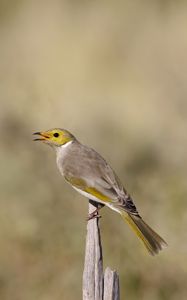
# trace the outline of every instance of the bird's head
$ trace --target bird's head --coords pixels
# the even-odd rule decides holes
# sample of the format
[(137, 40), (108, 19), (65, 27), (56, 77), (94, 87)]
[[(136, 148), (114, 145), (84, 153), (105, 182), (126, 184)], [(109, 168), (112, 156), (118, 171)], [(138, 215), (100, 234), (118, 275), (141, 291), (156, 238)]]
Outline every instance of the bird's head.
[(35, 132), (34, 135), (38, 135), (39, 137), (34, 139), (34, 141), (41, 141), (48, 144), (52, 146), (54, 146), (58, 147), (63, 145), (71, 141), (75, 140), (75, 137), (68, 131), (64, 129), (56, 128), (48, 130), (47, 131)]

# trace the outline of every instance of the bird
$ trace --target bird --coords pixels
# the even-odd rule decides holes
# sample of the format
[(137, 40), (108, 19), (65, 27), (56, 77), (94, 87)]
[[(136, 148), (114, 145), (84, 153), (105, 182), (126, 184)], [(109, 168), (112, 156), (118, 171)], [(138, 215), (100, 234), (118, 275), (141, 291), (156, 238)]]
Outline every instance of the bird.
[(52, 147), (56, 153), (56, 160), (57, 166), (61, 174), (68, 183), (77, 191), (84, 196), (98, 205), (95, 211), (88, 216), (88, 221), (98, 216), (98, 211), (104, 206), (108, 207), (121, 215), (122, 219), (127, 222), (127, 223), (143, 243), (149, 254), (154, 255), (159, 253), (163, 249), (167, 247), (167, 244), (164, 239), (155, 232), (143, 219), (140, 215), (130, 195), (126, 190), (118, 177), (111, 167), (101, 155), (93, 149), (79, 142), (75, 136), (66, 129), (54, 128), (53, 129), (32, 133), (38, 137), (33, 139), (36, 141), (40, 141)]

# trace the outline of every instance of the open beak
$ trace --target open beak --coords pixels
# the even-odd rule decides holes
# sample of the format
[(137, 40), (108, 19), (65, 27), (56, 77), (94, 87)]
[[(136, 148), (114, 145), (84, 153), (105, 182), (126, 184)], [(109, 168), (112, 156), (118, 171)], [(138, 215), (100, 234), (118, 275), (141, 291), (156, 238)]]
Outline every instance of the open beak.
[(34, 141), (45, 141), (49, 139), (50, 137), (50, 135), (45, 132), (36, 132), (32, 134), (34, 135), (38, 135), (41, 137), (39, 138), (35, 138)]

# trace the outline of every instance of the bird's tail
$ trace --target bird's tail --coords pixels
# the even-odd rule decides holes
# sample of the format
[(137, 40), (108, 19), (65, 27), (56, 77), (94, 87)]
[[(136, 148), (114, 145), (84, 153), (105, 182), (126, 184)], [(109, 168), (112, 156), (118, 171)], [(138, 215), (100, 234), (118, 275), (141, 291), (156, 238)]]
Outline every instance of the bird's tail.
[(121, 213), (122, 217), (130, 226), (141, 240), (150, 254), (153, 255), (157, 254), (158, 252), (167, 247), (167, 243), (152, 229), (146, 224), (140, 216), (135, 215), (126, 213), (127, 212), (122, 211)]

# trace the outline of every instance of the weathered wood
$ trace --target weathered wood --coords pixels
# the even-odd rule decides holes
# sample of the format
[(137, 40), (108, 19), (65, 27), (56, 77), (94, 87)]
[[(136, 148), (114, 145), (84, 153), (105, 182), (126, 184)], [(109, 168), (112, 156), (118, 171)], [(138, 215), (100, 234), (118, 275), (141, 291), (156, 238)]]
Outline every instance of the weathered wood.
[(104, 278), (104, 300), (118, 300), (120, 299), (119, 284), (119, 277), (116, 271), (112, 271), (111, 269), (107, 267), (105, 271)]
[[(89, 221), (88, 220), (87, 227), (86, 247), (85, 254), (85, 260), (83, 276), (83, 300), (103, 300), (103, 264), (102, 251), (100, 233), (99, 224), (99, 220), (100, 219), (96, 218)], [(97, 208), (97, 204), (93, 205), (94, 204), (89, 203), (89, 215)]]
[[(85, 252), (85, 260), (83, 276), (83, 300), (120, 300), (119, 285), (119, 278), (116, 272), (111, 270), (110, 267), (106, 269), (104, 276), (103, 275), (103, 264), (102, 249), (100, 232), (99, 223), (99, 218), (96, 218), (88, 221), (87, 228), (86, 247)], [(93, 201), (90, 201), (89, 206), (89, 215), (98, 207), (97, 203), (93, 203)]]

